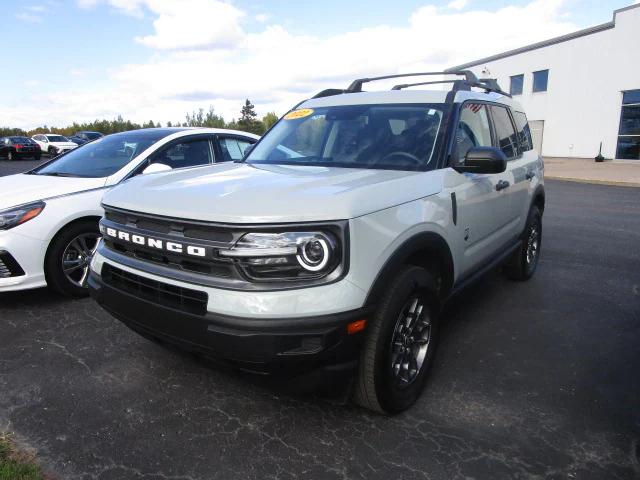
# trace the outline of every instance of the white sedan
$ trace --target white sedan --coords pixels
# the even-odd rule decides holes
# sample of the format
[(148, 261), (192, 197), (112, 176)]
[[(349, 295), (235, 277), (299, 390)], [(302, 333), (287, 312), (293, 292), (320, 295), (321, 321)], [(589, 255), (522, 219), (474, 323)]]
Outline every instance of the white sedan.
[(79, 145), (78, 144), (61, 135), (55, 134), (39, 134), (31, 137), (40, 147), (42, 152), (52, 157), (59, 155), (75, 148)]
[(155, 128), (113, 134), (86, 144), (23, 174), (0, 177), (0, 292), (48, 286), (58, 292), (70, 296), (85, 296), (89, 262), (99, 239), (98, 221), (102, 214), (100, 202), (105, 190), (136, 175), (145, 174), (179, 168), (217, 168), (211, 164), (242, 159), (245, 150), (259, 138), (253, 134), (225, 129)]

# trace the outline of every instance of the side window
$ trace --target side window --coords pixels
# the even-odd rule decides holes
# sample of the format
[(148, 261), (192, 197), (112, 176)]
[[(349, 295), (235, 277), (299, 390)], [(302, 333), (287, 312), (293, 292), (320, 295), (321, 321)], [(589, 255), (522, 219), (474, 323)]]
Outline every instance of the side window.
[(496, 135), (498, 143), (497, 147), (501, 149), (508, 159), (512, 159), (518, 156), (518, 139), (512, 122), (509, 114), (507, 108), (496, 106), (491, 106), (492, 115), (496, 131)]
[(235, 137), (219, 137), (218, 140), (222, 156), (221, 162), (240, 160), (242, 159), (246, 150), (252, 143)]
[(158, 163), (166, 164), (173, 169), (203, 165), (212, 163), (212, 154), (208, 138), (200, 140), (194, 140), (175, 143), (154, 153), (150, 158), (149, 164)]
[(458, 164), (463, 163), (468, 150), (474, 147), (483, 146), (492, 146), (491, 132), (487, 108), (485, 104), (468, 102), (463, 105), (457, 129), (453, 157)]
[(514, 112), (514, 117), (516, 124), (517, 131), (520, 148), (521, 152), (533, 150), (533, 145), (530, 131), (526, 115), (522, 112)]

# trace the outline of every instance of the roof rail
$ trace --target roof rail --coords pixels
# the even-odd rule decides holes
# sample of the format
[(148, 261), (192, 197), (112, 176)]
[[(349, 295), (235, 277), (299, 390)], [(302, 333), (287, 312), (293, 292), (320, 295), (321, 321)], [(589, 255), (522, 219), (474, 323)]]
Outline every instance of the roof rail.
[(496, 79), (478, 79), (472, 71), (468, 70), (460, 70), (462, 71), (444, 72), (426, 72), (390, 75), (377, 77), (355, 79), (347, 89), (326, 89), (316, 94), (313, 98), (320, 98), (342, 94), (362, 92), (362, 85), (369, 82), (389, 79), (419, 76), (431, 76), (440, 75), (465, 77), (464, 79), (446, 80), (442, 80), (423, 82), (400, 84), (393, 86), (391, 90), (399, 90), (410, 87), (424, 85), (428, 85), (452, 83), (452, 91), (471, 90), (472, 87), (483, 89), (487, 92), (494, 92), (511, 97), (511, 95), (501, 90)]
[(463, 71), (445, 72), (424, 72), (403, 74), (399, 74), (367, 78), (362, 78), (354, 80), (348, 88), (349, 92), (362, 92), (362, 85), (369, 82), (389, 79), (398, 78), (417, 76), (451, 75), (464, 76), (466, 81), (470, 83), (478, 83), (478, 79), (472, 71), (468, 70), (461, 70)]

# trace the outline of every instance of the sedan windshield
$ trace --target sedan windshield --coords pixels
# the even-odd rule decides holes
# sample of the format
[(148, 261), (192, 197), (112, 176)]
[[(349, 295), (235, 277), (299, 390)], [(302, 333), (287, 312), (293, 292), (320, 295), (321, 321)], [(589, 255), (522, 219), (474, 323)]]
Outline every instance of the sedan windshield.
[(59, 176), (70, 176), (100, 178), (110, 176), (128, 164), (131, 160), (157, 141), (174, 132), (165, 130), (128, 132), (107, 136), (85, 144), (50, 162), (32, 171), (31, 174)]
[(434, 149), (445, 107), (441, 104), (381, 104), (377, 105), (353, 105), (300, 109), (286, 115), (257, 145), (247, 158), (247, 163), (289, 164), (357, 168), (412, 170), (434, 168)]

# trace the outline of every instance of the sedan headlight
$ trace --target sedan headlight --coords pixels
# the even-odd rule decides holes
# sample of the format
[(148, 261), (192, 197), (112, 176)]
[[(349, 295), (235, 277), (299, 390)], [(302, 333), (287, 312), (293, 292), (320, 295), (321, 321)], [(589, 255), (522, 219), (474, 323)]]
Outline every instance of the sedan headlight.
[(305, 232), (260, 233), (248, 233), (241, 237), (231, 249), (219, 251), (221, 256), (235, 259), (245, 274), (252, 280), (298, 280), (322, 278), (335, 270), (341, 264), (342, 254), (340, 245), (336, 238), (330, 233), (309, 231)]
[(6, 210), (0, 211), (0, 230), (7, 230), (24, 223), (38, 216), (45, 208), (45, 203), (41, 201), (12, 208)]

